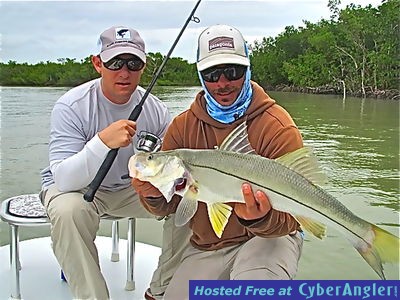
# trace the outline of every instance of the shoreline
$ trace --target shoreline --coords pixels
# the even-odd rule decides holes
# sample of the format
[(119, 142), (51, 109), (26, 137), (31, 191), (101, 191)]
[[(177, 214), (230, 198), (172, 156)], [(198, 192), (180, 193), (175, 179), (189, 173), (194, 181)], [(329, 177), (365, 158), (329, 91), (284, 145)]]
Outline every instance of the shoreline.
[[(343, 96), (343, 91), (331, 86), (311, 87), (299, 87), (288, 85), (282, 85), (284, 84), (276, 86), (262, 85), (264, 89), (269, 91), (284, 92), (294, 92), (308, 94), (333, 95)], [(366, 98), (373, 99), (389, 100), (400, 101), (400, 90), (395, 89), (381, 90), (374, 90), (370, 87), (365, 87), (365, 97), (361, 91), (357, 91), (356, 93), (346, 93), (346, 97)]]
[[(290, 92), (307, 94), (326, 95), (330, 95), (343, 96), (343, 91), (339, 90), (332, 86), (310, 87), (299, 87), (291, 85), (281, 84), (282, 85), (273, 86), (266, 84), (259, 84), (268, 92)], [(364, 97), (362, 91), (358, 91), (355, 93), (346, 93), (346, 97), (364, 98), (384, 100), (389, 100), (400, 101), (400, 90), (396, 89), (378, 90), (374, 90), (370, 87), (366, 87), (365, 95)], [(20, 85), (0, 85), (0, 92), (2, 87), (38, 87), (38, 88), (42, 87), (46, 88), (50, 87), (59, 88), (72, 88), (76, 86), (64, 86), (52, 85), (34, 86), (28, 85), (24, 86)], [(170, 87), (174, 86), (179, 87), (191, 87), (194, 85), (188, 86), (180, 84), (171, 84), (157, 85), (155, 86), (164, 87)], [(200, 89), (202, 87), (199, 85)]]

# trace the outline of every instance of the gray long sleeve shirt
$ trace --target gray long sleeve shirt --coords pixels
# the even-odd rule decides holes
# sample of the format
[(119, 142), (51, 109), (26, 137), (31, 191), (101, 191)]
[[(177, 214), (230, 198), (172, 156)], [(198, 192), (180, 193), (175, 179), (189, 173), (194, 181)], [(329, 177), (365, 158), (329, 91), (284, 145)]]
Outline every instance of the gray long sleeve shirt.
[[(49, 166), (42, 171), (42, 188), (45, 189), (54, 182), (60, 191), (66, 192), (79, 190), (88, 186), (95, 176), (110, 149), (98, 138), (98, 133), (115, 121), (122, 119), (127, 119), (134, 108), (140, 101), (145, 91), (142, 87), (138, 87), (126, 104), (114, 104), (105, 97), (101, 89), (101, 78), (83, 84), (68, 91), (56, 102), (51, 115), (51, 127), (49, 147)], [(137, 134), (146, 131), (162, 138), (171, 120), (167, 107), (157, 98), (150, 94), (144, 103), (142, 111), (137, 121)], [(121, 179), (122, 175), (128, 174), (128, 160), (135, 152), (137, 136), (136, 134), (130, 146), (120, 148), (117, 156), (111, 168), (101, 184), (100, 189), (113, 191), (125, 188), (130, 185), (130, 179)]]

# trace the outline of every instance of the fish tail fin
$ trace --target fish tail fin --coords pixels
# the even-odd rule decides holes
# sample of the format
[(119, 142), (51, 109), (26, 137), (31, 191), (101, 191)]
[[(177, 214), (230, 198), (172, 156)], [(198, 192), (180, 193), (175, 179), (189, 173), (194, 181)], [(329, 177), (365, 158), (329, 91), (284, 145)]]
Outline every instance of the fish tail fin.
[(218, 237), (219, 238), (221, 238), (222, 234), (230, 216), (232, 211), (232, 207), (226, 204), (222, 203), (215, 203), (211, 204), (207, 204), (208, 213), (210, 222), (215, 233)]
[(375, 225), (371, 224), (371, 230), (367, 233), (373, 235), (372, 243), (365, 247), (365, 243), (358, 243), (355, 247), (361, 255), (379, 276), (382, 279), (386, 279), (383, 270), (382, 263), (399, 263), (400, 249), (400, 242), (399, 238), (392, 234), (382, 229)]

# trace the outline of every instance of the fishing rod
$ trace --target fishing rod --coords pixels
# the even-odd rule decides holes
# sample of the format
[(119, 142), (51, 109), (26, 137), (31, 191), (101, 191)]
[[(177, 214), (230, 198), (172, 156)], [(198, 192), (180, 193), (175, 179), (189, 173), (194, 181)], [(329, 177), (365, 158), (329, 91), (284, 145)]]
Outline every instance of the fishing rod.
[[(143, 105), (150, 92), (155, 84), (165, 65), (175, 47), (188, 24), (191, 21), (198, 23), (200, 22), (199, 18), (195, 17), (194, 14), (201, 1), (202, 0), (198, 0), (178, 35), (169, 51), (163, 60), (161, 64), (145, 92), (145, 93), (140, 101), (133, 110), (130, 115), (128, 119), (134, 121), (136, 121), (140, 114), (142, 110)], [(99, 169), (95, 177), (91, 183), (90, 183), (88, 191), (84, 194), (83, 198), (88, 202), (92, 202), (95, 194), (107, 174), (113, 163), (118, 153), (119, 148), (115, 148), (110, 150), (107, 155)]]

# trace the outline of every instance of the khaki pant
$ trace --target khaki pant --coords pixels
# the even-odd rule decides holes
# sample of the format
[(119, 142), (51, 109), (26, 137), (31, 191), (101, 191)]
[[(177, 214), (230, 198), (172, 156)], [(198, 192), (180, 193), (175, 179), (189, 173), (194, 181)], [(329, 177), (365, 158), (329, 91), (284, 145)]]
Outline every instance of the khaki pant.
[(297, 268), (301, 253), (303, 240), (299, 232), (292, 236), (286, 236), (275, 238), (267, 238), (255, 237), (242, 244), (213, 251), (202, 251), (191, 246), (183, 253), (181, 262), (165, 292), (164, 300), (180, 300), (189, 299), (189, 280), (284, 280), (293, 279), (297, 272)]
[[(41, 193), (41, 197), (51, 222), (51, 235), (53, 251), (63, 271), (75, 299), (109, 299), (109, 292), (100, 269), (98, 254), (94, 241), (99, 228), (100, 216), (105, 214), (118, 217), (155, 218), (143, 208), (133, 188), (130, 187), (116, 192), (102, 191), (97, 191), (95, 199), (91, 202), (86, 202), (83, 198), (84, 191), (76, 192), (60, 193), (53, 184), (45, 191)], [(183, 252), (188, 245), (191, 232), (188, 226), (174, 227), (174, 218), (173, 216), (164, 221), (162, 253), (159, 258), (158, 267), (154, 273), (150, 286), (153, 293), (163, 293), (167, 286), (177, 266)]]

